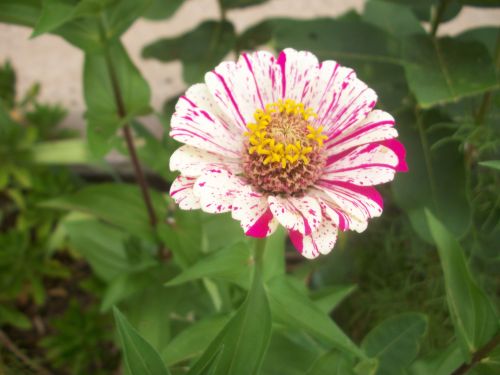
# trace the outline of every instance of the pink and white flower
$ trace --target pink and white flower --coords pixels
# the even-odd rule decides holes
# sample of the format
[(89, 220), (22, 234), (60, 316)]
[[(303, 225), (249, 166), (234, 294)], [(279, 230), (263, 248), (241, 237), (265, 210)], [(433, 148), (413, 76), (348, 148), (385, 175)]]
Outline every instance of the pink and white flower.
[(247, 235), (260, 238), (271, 235), (280, 223), (287, 229), (292, 243), (304, 257), (313, 258), (331, 251), (336, 241), (338, 230), (354, 230), (360, 232), (366, 229), (368, 220), (382, 213), (383, 199), (373, 186), (391, 181), (397, 171), (407, 171), (404, 146), (395, 139), (398, 135), (393, 117), (384, 111), (373, 109), (377, 99), (376, 93), (357, 77), (354, 71), (333, 61), (320, 62), (309, 52), (286, 49), (276, 58), (270, 53), (261, 51), (241, 55), (237, 62), (223, 62), (205, 76), (205, 83), (193, 85), (178, 101), (171, 123), (171, 137), (184, 144), (171, 156), (170, 169), (180, 171), (169, 192), (181, 209), (200, 209), (209, 213), (231, 212), (233, 218), (238, 220)]

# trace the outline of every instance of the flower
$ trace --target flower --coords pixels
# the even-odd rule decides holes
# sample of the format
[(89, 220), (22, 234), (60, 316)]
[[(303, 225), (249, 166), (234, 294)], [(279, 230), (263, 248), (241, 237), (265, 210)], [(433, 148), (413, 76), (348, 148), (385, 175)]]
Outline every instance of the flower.
[(172, 154), (170, 169), (180, 171), (180, 176), (172, 183), (170, 194), (182, 210), (200, 209), (209, 213), (231, 212), (232, 217), (239, 221), (246, 235), (260, 238), (270, 236), (280, 223), (287, 229), (292, 243), (304, 257), (313, 258), (330, 252), (336, 241), (338, 230), (354, 230), (360, 232), (366, 229), (368, 219), (379, 216), (383, 208), (382, 198), (373, 186), (391, 181), (397, 171), (407, 171), (404, 146), (393, 138), (398, 136), (392, 115), (380, 110), (373, 110), (377, 99), (376, 93), (355, 76), (355, 72), (332, 61), (319, 62), (312, 53), (285, 48), (276, 59), (271, 53), (262, 51), (240, 55), (238, 62), (224, 62), (205, 75), (205, 83), (192, 85), (178, 101), (171, 123), (171, 137), (184, 144)]

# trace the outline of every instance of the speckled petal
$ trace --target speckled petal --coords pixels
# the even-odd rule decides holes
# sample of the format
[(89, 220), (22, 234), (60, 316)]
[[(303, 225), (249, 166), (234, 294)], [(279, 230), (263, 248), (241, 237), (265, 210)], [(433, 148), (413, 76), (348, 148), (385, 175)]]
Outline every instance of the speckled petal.
[(279, 67), (276, 63), (276, 58), (269, 53), (265, 52), (257, 52), (249, 54), (243, 54), (237, 62), (223, 62), (216, 67), (213, 71), (209, 72), (205, 75), (205, 81), (215, 101), (226, 115), (242, 132), (246, 130), (246, 125), (254, 121), (254, 114), (257, 109), (262, 108), (274, 98), (275, 92), (279, 91), (281, 86), (281, 79)]
[(239, 156), (242, 145), (242, 135), (236, 128), (205, 108), (210, 104), (212, 100), (208, 91), (205, 85), (201, 84), (192, 86), (185, 95), (180, 98), (176, 106), (176, 110), (172, 118), (170, 136), (180, 142), (215, 153), (234, 158)]
[(170, 189), (170, 195), (179, 206), (181, 209), (188, 210), (198, 209), (201, 208), (199, 198), (194, 195), (193, 190), (193, 185), (197, 179), (183, 176), (178, 176), (173, 182)]
[(198, 177), (207, 169), (224, 169), (229, 171), (234, 174), (241, 173), (241, 163), (239, 159), (235, 158), (230, 158), (194, 147), (188, 145), (184, 145), (177, 149), (172, 155), (170, 159), (170, 170), (175, 171), (180, 171), (183, 176)]
[(288, 47), (280, 53), (277, 60), (277, 63), (280, 68), (282, 81), (281, 88), (281, 99), (292, 99), (299, 102), (302, 102), (312, 88), (311, 86), (311, 82), (318, 74), (319, 62), (315, 55), (306, 51), (297, 51)]
[(243, 181), (238, 177), (223, 169), (210, 169), (205, 171), (196, 181), (193, 188), (195, 196), (199, 198), (202, 210), (209, 213), (221, 213), (231, 211), (234, 199), (244, 191), (245, 185)]
[(314, 232), (307, 236), (304, 235), (297, 231), (289, 231), (289, 236), (292, 243), (300, 254), (309, 259), (313, 259), (317, 257), (321, 254), (328, 254), (333, 248), (336, 242), (338, 231), (338, 227), (332, 223), (332, 221), (328, 218), (324, 217), (318, 229)]
[(239, 221), (246, 235), (258, 238), (263, 238), (272, 234), (276, 229), (278, 225), (278, 221), (274, 217), (268, 206), (267, 197), (259, 193), (255, 192), (249, 187), (233, 200), (232, 217)]
[(398, 132), (394, 127), (395, 123), (394, 119), (389, 113), (379, 110), (373, 110), (366, 118), (353, 125), (345, 132), (339, 135), (327, 143), (327, 149), (337, 153), (360, 145), (392, 139), (398, 137)]
[(320, 181), (336, 182), (344, 182), (362, 186), (370, 186), (385, 183), (392, 180), (396, 172), (401, 166), (400, 161), (404, 159), (404, 155), (398, 155), (392, 148), (388, 147), (382, 142), (363, 145), (328, 157), (326, 166)]
[(275, 218), (288, 230), (297, 231), (303, 234), (308, 235), (315, 231), (319, 226), (322, 219), (321, 208), (317, 200), (309, 196), (297, 197), (291, 197), (269, 196), (268, 199), (269, 207)]

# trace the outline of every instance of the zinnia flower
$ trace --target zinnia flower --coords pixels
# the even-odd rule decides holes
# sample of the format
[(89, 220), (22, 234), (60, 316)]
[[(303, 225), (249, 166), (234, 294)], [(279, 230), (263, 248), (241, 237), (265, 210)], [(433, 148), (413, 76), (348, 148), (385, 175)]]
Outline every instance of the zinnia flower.
[(391, 181), (397, 171), (406, 171), (405, 149), (395, 138), (397, 134), (392, 115), (380, 110), (373, 110), (377, 99), (376, 93), (357, 77), (354, 71), (333, 61), (320, 62), (309, 52), (284, 49), (277, 58), (265, 51), (243, 54), (237, 62), (224, 62), (205, 75), (205, 83), (192, 85), (179, 100), (172, 118), (170, 135), (176, 140), (185, 144), (175, 151), (170, 160), (170, 169), (180, 171), (180, 176), (173, 182), (170, 193), (181, 209), (200, 209), (209, 213), (231, 212), (232, 217), (239, 221), (246, 235), (261, 238), (271, 235), (279, 223), (287, 229), (292, 243), (304, 257), (313, 258), (330, 252), (336, 241), (338, 230), (354, 230), (360, 232), (366, 228), (368, 219), (379, 216), (383, 208), (382, 198), (373, 186)]

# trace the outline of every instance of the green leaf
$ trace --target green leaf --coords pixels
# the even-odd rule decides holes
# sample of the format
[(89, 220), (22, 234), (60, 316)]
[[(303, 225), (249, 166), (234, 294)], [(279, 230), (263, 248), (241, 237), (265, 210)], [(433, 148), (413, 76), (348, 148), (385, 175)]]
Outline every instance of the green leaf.
[(279, 276), (269, 282), (268, 289), (269, 298), (274, 321), (278, 322), (290, 327), (303, 329), (316, 337), (324, 341), (332, 348), (336, 348), (364, 359), (364, 355), (361, 351), (342, 331), (328, 315), (324, 313), (304, 294), (293, 286), (287, 278)]
[(303, 332), (288, 328), (274, 327), (270, 343), (264, 361), (261, 373), (263, 375), (285, 374), (288, 375), (304, 375), (314, 362), (324, 351), (309, 335)]
[(149, 343), (140, 336), (140, 335), (117, 308), (114, 308), (114, 315), (118, 330), (126, 367), (131, 375), (165, 375), (170, 374), (167, 368), (166, 368), (159, 355)]
[(23, 330), (27, 330), (31, 328), (31, 321), (22, 313), (15, 308), (12, 308), (3, 303), (0, 306), (0, 326), (7, 324), (11, 325), (19, 329)]
[(398, 129), (401, 142), (405, 145), (409, 172), (398, 176), (392, 185), (396, 201), (407, 213), (414, 228), (419, 235), (429, 243), (433, 242), (425, 217), (424, 210), (427, 206), (438, 217), (455, 236), (460, 237), (466, 233), (471, 223), (471, 208), (466, 192), (466, 177), (464, 167), (464, 157), (460, 152), (460, 142), (453, 140), (436, 149), (431, 149), (431, 145), (443, 139), (452, 137), (453, 132), (449, 129), (443, 128), (430, 130), (428, 125), (441, 122), (445, 119), (437, 113), (430, 112), (415, 118), (413, 114), (407, 112), (401, 114), (397, 120), (400, 125)]
[(397, 375), (401, 374), (411, 363), (417, 356), (419, 349), (419, 343), (427, 328), (427, 316), (415, 313), (404, 313), (386, 320), (371, 330), (363, 340), (362, 347), (368, 356), (379, 359), (379, 367), (376, 373), (386, 375), (392, 374)]
[(76, 8), (77, 2), (70, 0), (42, 0), (42, 12), (33, 30), (32, 37), (34, 37), (53, 30), (70, 20), (74, 15)]
[(314, 364), (312, 368), (305, 375), (354, 375), (352, 361), (348, 358), (346, 358), (344, 354), (337, 351), (330, 351), (321, 356)]
[(193, 265), (185, 270), (179, 275), (165, 285), (172, 286), (207, 277), (232, 282), (245, 288), (249, 288), (250, 282), (251, 258), (251, 251), (247, 243), (241, 242), (235, 245), (229, 246), (219, 251), (212, 253), (201, 259)]
[(482, 43), (488, 50), (493, 60), (495, 59), (496, 48), (497, 40), (500, 32), (497, 27), (479, 27), (481, 28), (469, 29), (462, 33), (457, 37), (459, 40), (470, 41), (476, 41)]
[(269, 0), (220, 0), (220, 4), (223, 8), (228, 9), (237, 8), (241, 8), (261, 4)]
[(491, 161), (487, 161), (479, 162), (478, 164), (485, 167), (491, 168), (496, 170), (500, 170), (500, 160), (489, 160)]
[(324, 313), (329, 314), (346, 298), (358, 289), (356, 285), (347, 285), (345, 286), (336, 286), (326, 287), (312, 293), (310, 297), (315, 302), (316, 306), (324, 312)]
[(62, 140), (36, 143), (32, 150), (32, 158), (35, 163), (44, 164), (55, 164), (59, 165), (70, 164), (89, 164), (92, 160), (86, 142), (81, 139), (70, 139), (66, 140)]
[(104, 281), (109, 282), (120, 275), (128, 273), (139, 269), (144, 266), (140, 264), (131, 264), (127, 255), (124, 244), (129, 235), (106, 224), (93, 219), (85, 219), (79, 218), (64, 221), (64, 226), (72, 245), (88, 262), (96, 275)]
[(200, 375), (220, 349), (221, 351), (217, 360), (217, 367), (211, 371), (216, 374), (239, 375), (253, 375), (259, 372), (270, 338), (271, 328), (271, 316), (268, 302), (259, 271), (256, 270), (251, 288), (244, 303), (238, 310), (236, 314), (212, 342), (188, 373), (190, 375)]
[(273, 233), (273, 235), (267, 238), (263, 262), (264, 266), (263, 275), (266, 282), (277, 276), (285, 274), (285, 252), (287, 233), (281, 226)]
[(410, 375), (427, 375), (431, 374), (436, 375), (448, 375), (453, 373), (464, 361), (464, 357), (459, 345), (455, 341), (445, 349), (435, 352), (432, 356), (416, 360), (412, 365), (410, 371)]
[(205, 73), (215, 67), (231, 50), (235, 43), (235, 33), (233, 25), (230, 22), (206, 21), (199, 25), (195, 29), (175, 38), (161, 39), (148, 45), (143, 50), (141, 55), (145, 58), (154, 58), (166, 62), (177, 60), (181, 60), (183, 64), (183, 76), (185, 81), (190, 84), (202, 81)]
[[(87, 108), (88, 136), (89, 146), (97, 158), (105, 155), (113, 145), (113, 139), (118, 128), (124, 125), (131, 119), (137, 116), (147, 114), (150, 110), (149, 105), (151, 94), (148, 84), (134, 65), (123, 47), (120, 43), (115, 43), (107, 47), (106, 53), (86, 54), (85, 58), (83, 83), (84, 87), (84, 95)], [(119, 92), (122, 108), (117, 105), (117, 92)]]
[(418, 34), (425, 34), (425, 31), (421, 25), (419, 20), (415, 17), (414, 13), (407, 7), (396, 3), (379, 0), (380, 1), (368, 1), (366, 4), (363, 15), (363, 20), (380, 28), (381, 29), (398, 38), (402, 38), (408, 36)]
[(433, 237), (436, 243), (444, 275), (447, 301), (457, 337), (461, 346), (463, 353), (469, 360), (476, 351), (484, 345), (498, 332), (499, 326), (498, 316), (486, 295), (477, 285), (470, 272), (462, 249), (457, 241), (430, 211), (426, 211), (426, 217)]
[(162, 357), (167, 365), (171, 366), (177, 363), (197, 356), (203, 353), (204, 349), (210, 344), (217, 335), (229, 321), (229, 315), (218, 315), (201, 320), (186, 328), (169, 342), (162, 353)]
[(500, 1), (498, 0), (459, 0), (462, 4), (470, 6), (483, 7), (500, 7)]
[(426, 108), (452, 101), (457, 101), (462, 98), (483, 93), (483, 92), (497, 88), (499, 84), (496, 78), (493, 61), (485, 47), (479, 43), (447, 38), (434, 39), (428, 36), (413, 36), (405, 40), (403, 44), (403, 56), (405, 60), (405, 69), (408, 83), (421, 107)]
[[(155, 238), (155, 234), (150, 225), (147, 211), (140, 191), (138, 187), (134, 185), (106, 183), (108, 184), (91, 185), (86, 187), (75, 193), (50, 200), (43, 203), (43, 206), (48, 207), (67, 210), (74, 210), (92, 215), (109, 223), (124, 229), (129, 233), (145, 239), (151, 240)], [(159, 219), (166, 217), (166, 203), (160, 194), (150, 189), (151, 197)]]
[(172, 16), (179, 8), (183, 4), (184, 0), (153, 0), (151, 4), (144, 14), (144, 17), (151, 20), (159, 20), (168, 18)]
[[(411, 9), (415, 14), (419, 20), (429, 22), (431, 21), (431, 18), (435, 16), (437, 9), (440, 4), (442, 0), (417, 0), (419, 1), (411, 0), (382, 0), (402, 5)], [(461, 4), (457, 1), (450, 1), (445, 8), (445, 11), (441, 18), (441, 22), (445, 22), (450, 20), (458, 15), (461, 9)]]
[(33, 27), (36, 23), (41, 13), (42, 6), (41, 4), (41, 0), (22, 0), (8, 1), (4, 0), (0, 2), (0, 22), (10, 23)]
[(152, 4), (152, 0), (120, 0), (118, 1), (111, 1), (109, 5), (105, 9), (102, 15), (106, 29), (106, 36), (108, 40), (113, 40), (117, 39), (132, 25), (135, 20), (143, 15)]

